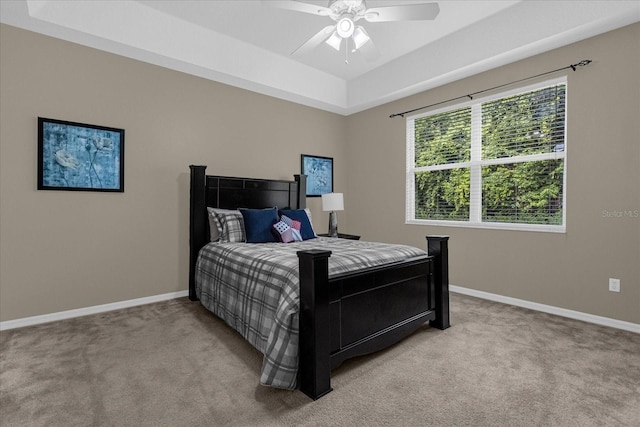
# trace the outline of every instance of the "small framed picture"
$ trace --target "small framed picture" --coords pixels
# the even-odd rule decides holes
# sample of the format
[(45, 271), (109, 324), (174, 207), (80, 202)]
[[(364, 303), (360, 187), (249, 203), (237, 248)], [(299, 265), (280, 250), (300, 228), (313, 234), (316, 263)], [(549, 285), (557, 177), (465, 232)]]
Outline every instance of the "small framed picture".
[(101, 126), (77, 123), (38, 117), (38, 190), (69, 190), (115, 192), (124, 192), (124, 130)]
[(306, 197), (319, 197), (324, 194), (333, 192), (333, 158), (303, 154), (301, 156), (301, 173), (307, 176), (306, 193)]

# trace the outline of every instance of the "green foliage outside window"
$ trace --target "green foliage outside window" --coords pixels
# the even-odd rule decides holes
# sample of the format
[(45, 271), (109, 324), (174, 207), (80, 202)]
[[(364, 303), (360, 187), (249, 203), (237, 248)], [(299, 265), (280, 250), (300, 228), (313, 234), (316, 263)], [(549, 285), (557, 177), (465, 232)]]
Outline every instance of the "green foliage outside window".
[[(474, 197), (471, 192), (472, 168), (480, 168), (481, 183), (474, 186), (479, 189), (478, 208), (481, 222), (563, 225), (563, 206), (565, 111), (566, 84), (558, 84), (553, 86), (486, 102), (472, 110), (471, 106), (414, 119), (414, 149), (415, 219), (469, 221)], [(480, 149), (473, 152), (482, 153), (475, 159), (472, 155), (472, 132), (479, 132)], [(472, 121), (479, 124), (472, 131)]]
[(482, 185), (482, 220), (488, 222), (539, 224), (549, 224), (558, 225), (562, 224), (562, 176), (564, 165), (563, 160), (548, 160), (541, 161), (485, 166), (482, 169), (483, 180)]
[(469, 220), (470, 198), (470, 174), (468, 168), (458, 168), (445, 170), (417, 173), (415, 178), (416, 198), (416, 219), (450, 220), (465, 221)]

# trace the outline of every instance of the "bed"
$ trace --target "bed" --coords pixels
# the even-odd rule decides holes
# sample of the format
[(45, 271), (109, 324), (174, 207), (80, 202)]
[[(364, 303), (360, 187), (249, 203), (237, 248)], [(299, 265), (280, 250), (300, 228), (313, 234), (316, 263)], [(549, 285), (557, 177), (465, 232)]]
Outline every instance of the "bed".
[[(255, 210), (275, 207), (297, 213), (306, 207), (306, 176), (294, 175), (294, 181), (246, 178), (206, 175), (206, 166), (191, 165), (190, 212), (190, 245), (189, 298), (202, 304), (229, 324), (265, 355), (261, 383), (290, 389), (293, 383), (305, 394), (315, 400), (331, 391), (331, 371), (347, 359), (381, 350), (398, 342), (427, 323), (432, 327), (443, 329), (450, 327), (448, 285), (448, 236), (427, 236), (428, 253), (414, 248), (381, 244), (385, 259), (372, 264), (363, 260), (374, 244), (370, 242), (318, 237), (291, 243), (211, 243), (210, 208), (233, 210), (244, 208)], [(209, 287), (207, 277), (213, 274), (229, 274), (227, 279), (215, 279), (230, 283), (233, 289), (225, 292), (240, 301), (248, 317), (261, 317), (264, 310), (274, 310), (275, 323), (287, 323), (291, 332), (277, 332), (275, 337), (239, 319), (239, 314), (222, 304), (220, 290)], [(270, 257), (283, 256), (266, 263), (271, 269), (263, 289), (244, 285), (245, 278), (256, 274), (239, 269), (254, 263), (252, 254), (267, 250)], [(241, 294), (246, 287), (267, 299), (280, 300), (280, 305), (264, 308), (256, 296)], [(281, 283), (292, 283), (289, 291), (281, 290), (274, 284), (284, 276), (289, 276)], [(227, 263), (227, 255), (242, 248), (246, 255), (235, 254)], [(276, 374), (272, 362), (283, 365)], [(348, 267), (350, 257), (357, 261)], [(278, 355), (278, 360), (274, 362), (272, 354)]]

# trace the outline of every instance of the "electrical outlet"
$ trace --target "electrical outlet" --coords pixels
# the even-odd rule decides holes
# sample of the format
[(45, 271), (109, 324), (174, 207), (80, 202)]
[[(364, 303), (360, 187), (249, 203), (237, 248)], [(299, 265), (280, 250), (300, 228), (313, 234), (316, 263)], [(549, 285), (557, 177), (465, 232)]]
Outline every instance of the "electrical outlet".
[(609, 291), (614, 292), (620, 292), (620, 279), (610, 278), (609, 279)]

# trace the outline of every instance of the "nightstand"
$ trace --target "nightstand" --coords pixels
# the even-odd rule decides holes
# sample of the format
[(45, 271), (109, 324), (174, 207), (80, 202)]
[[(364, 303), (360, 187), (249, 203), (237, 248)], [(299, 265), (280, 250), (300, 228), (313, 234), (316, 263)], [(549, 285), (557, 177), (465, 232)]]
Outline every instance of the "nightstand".
[[(342, 233), (338, 233), (338, 238), (348, 239), (353, 240), (359, 240), (361, 236)], [(328, 237), (330, 236), (326, 233), (322, 234), (318, 234), (318, 236), (324, 237)]]

